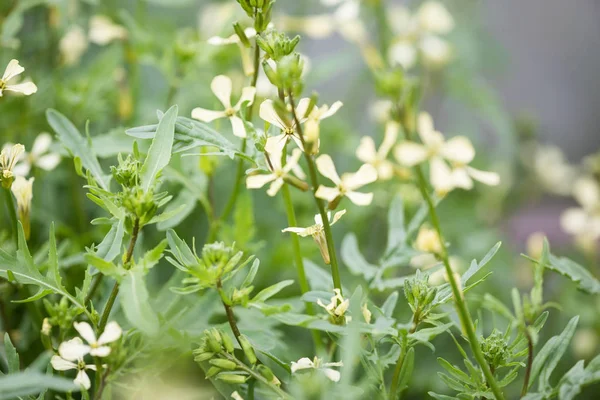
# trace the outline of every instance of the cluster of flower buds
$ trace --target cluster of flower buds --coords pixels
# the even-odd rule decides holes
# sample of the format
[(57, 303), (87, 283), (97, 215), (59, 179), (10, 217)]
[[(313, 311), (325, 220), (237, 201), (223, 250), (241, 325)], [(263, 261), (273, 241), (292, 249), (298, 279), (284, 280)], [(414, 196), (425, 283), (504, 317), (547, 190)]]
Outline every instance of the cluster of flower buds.
[(268, 26), (271, 21), (271, 17), (272, 7), (276, 0), (237, 0), (238, 2), (250, 18), (253, 18), (256, 31), (259, 32), (266, 30)]
[(491, 370), (494, 371), (502, 367), (507, 365), (511, 357), (511, 354), (505, 335), (495, 329), (487, 338), (481, 338), (480, 344), (483, 355)]
[(192, 250), (181, 240), (176, 247), (171, 244), (171, 252), (175, 258), (167, 258), (174, 266), (190, 275), (183, 280), (184, 287), (176, 290), (181, 293), (193, 293), (205, 288), (219, 286), (221, 282), (228, 280), (235, 272), (248, 264), (253, 259), (252, 255), (242, 262), (243, 252), (235, 250), (234, 246), (226, 246), (224, 242), (217, 242), (204, 245), (200, 257), (196, 252), (195, 248)]
[(118, 155), (118, 166), (111, 166), (111, 172), (116, 182), (120, 184), (124, 188), (131, 188), (137, 186), (139, 182), (139, 173), (141, 166), (141, 162), (130, 153), (124, 160), (120, 152)]
[(47, 327), (57, 326), (61, 332), (67, 331), (72, 325), (76, 317), (83, 312), (83, 310), (72, 305), (66, 297), (62, 297), (60, 301), (53, 303), (44, 298), (43, 301), (44, 307), (49, 316), (48, 318), (44, 319), (45, 327), (48, 333), (43, 333), (47, 335), (50, 331)]
[(152, 189), (147, 191), (138, 186), (128, 188), (123, 188), (123, 191), (118, 194), (121, 206), (127, 210), (132, 220), (138, 220), (141, 227), (148, 223), (155, 215), (161, 205), (161, 201), (164, 200), (169, 201), (165, 193), (155, 195)]
[(263, 61), (263, 69), (270, 82), (279, 89), (285, 92), (290, 92), (294, 95), (297, 96), (301, 94), (303, 89), (303, 82), (302, 78), (304, 70), (305, 64), (304, 58), (297, 52), (293, 52), (289, 54), (281, 57), (277, 61), (271, 60)]
[(258, 45), (265, 53), (267, 57), (277, 62), (278, 61), (294, 52), (296, 47), (300, 40), (300, 36), (295, 36), (294, 38), (290, 38), (286, 35), (273, 29), (268, 30), (255, 38)]
[(413, 320), (416, 324), (425, 319), (435, 306), (434, 300), (435, 300), (437, 292), (437, 288), (429, 285), (429, 274), (417, 271), (415, 277), (406, 280), (404, 284), (404, 292), (408, 303), (413, 313)]

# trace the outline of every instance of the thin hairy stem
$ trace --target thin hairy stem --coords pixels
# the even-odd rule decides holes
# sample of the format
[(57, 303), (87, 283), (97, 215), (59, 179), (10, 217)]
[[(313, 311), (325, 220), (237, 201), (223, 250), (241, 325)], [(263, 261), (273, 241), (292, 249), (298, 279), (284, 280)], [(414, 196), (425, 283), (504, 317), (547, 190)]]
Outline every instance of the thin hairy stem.
[(296, 108), (293, 95), (289, 92), (288, 96), (295, 124), (295, 127), (304, 147), (303, 151), (309, 170), (309, 174), (311, 181), (314, 199), (319, 210), (319, 213), (322, 219), (330, 260), (331, 271), (334, 287), (342, 291), (341, 281), (336, 251), (330, 224), (324, 204), (322, 200), (316, 197), (316, 193), (319, 185), (316, 166), (312, 155), (309, 154), (308, 148), (304, 140), (302, 128), (299, 118), (296, 112)]
[(524, 397), (527, 393), (529, 388), (529, 384), (533, 360), (534, 351), (533, 346), (533, 341), (531, 336), (526, 326), (525, 331), (528, 347), (528, 353), (527, 362), (524, 380), (521, 392), (521, 397)]
[[(109, 298), (105, 306), (101, 316), (100, 322), (98, 326), (98, 331), (101, 332), (103, 331), (108, 321), (109, 316), (118, 294), (119, 290), (119, 283), (115, 282)], [(128, 268), (128, 265), (131, 261), (133, 254), (134, 249), (138, 238), (140, 229), (139, 219), (135, 219), (131, 237), (127, 251), (124, 260), (124, 264), (125, 268)]]
[(11, 190), (8, 188), (3, 188), (6, 204), (8, 211), (11, 223), (13, 234), (14, 239), (16, 246), (18, 243), (18, 219), (14, 199)]
[(242, 344), (240, 339), (241, 333), (238, 327), (232, 307), (228, 304), (226, 302), (223, 297), (224, 297), (223, 289), (221, 280), (219, 279), (217, 282), (217, 289), (221, 298), (222, 304), (223, 304), (230, 327), (237, 341), (241, 345), (239, 346), (243, 348)]
[(396, 363), (396, 367), (395, 367), (391, 385), (390, 387), (389, 400), (396, 400), (399, 394), (398, 390), (399, 390), (400, 377), (405, 358), (408, 351), (407, 347), (408, 345), (406, 338), (404, 335), (403, 340), (401, 347), (401, 352)]

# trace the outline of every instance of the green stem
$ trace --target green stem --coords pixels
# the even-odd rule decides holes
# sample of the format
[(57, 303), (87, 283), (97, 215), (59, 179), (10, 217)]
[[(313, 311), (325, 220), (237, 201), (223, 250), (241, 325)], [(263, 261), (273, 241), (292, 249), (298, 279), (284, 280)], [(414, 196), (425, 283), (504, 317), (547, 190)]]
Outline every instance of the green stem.
[(524, 397), (527, 393), (529, 388), (529, 384), (531, 372), (533, 361), (533, 351), (534, 353), (533, 345), (533, 341), (531, 336), (526, 325), (525, 330), (525, 334), (527, 339), (528, 347), (528, 354), (527, 363), (524, 380), (521, 392), (521, 397)]
[(418, 179), (418, 185), (421, 193), (427, 204), (432, 224), (437, 233), (440, 238), (441, 250), (441, 256), (452, 291), (456, 308), (463, 328), (467, 336), (472, 351), (477, 362), (482, 370), (487, 382), (497, 400), (503, 400), (504, 396), (483, 356), (470, 314), (463, 296), (463, 293), (458, 284), (451, 268), (445, 242), (443, 239), (440, 222), (432, 197), (429, 192), (427, 186), (427, 182), (421, 167), (418, 164), (414, 169)]
[(237, 364), (239, 369), (247, 373), (257, 381), (262, 383), (279, 396), (280, 399), (288, 399), (292, 400), (294, 398), (284, 391), (279, 387), (270, 382), (263, 376), (252, 369), (232, 355), (226, 352), (221, 352), (221, 355)]
[(241, 348), (243, 348), (240, 338), (241, 334), (236, 321), (234, 313), (232, 308), (224, 299), (225, 295), (223, 291), (222, 282), (220, 278), (217, 282), (217, 290), (219, 294), (226, 313), (227, 319), (233, 334)]
[(296, 113), (296, 108), (293, 96), (290, 92), (288, 96), (297, 132), (304, 147), (304, 155), (308, 165), (309, 170), (309, 174), (311, 181), (314, 199), (319, 210), (319, 213), (322, 219), (330, 260), (331, 271), (334, 288), (339, 289), (341, 294), (342, 290), (341, 281), (336, 251), (330, 224), (323, 201), (315, 196), (319, 185), (317, 171), (314, 159), (309, 153), (306, 143), (305, 143), (301, 124)]
[(373, 8), (375, 15), (377, 29), (377, 33), (379, 44), (379, 49), (383, 57), (385, 57), (387, 53), (388, 46), (389, 32), (388, 20), (386, 15), (387, 11), (383, 0), (373, 0)]
[[(98, 332), (103, 332), (106, 325), (112, 308), (114, 304), (119, 291), (119, 283), (115, 282), (109, 298), (102, 313), (99, 325), (98, 326)], [(123, 265), (127, 268), (132, 259), (133, 253), (139, 235), (140, 227), (139, 220), (137, 217), (134, 222), (132, 233), (127, 252), (124, 259)]]
[(404, 336), (401, 351), (395, 367), (391, 385), (390, 389), (389, 400), (396, 400), (399, 393), (398, 393), (400, 378), (401, 373), (404, 361), (407, 351), (407, 343), (406, 336)]
[[(298, 275), (298, 279), (302, 294), (307, 293), (310, 289), (306, 275), (298, 236), (292, 232), (291, 237), (292, 246)], [(289, 188), (287, 184), (284, 184), (281, 189), (282, 194), (286, 208), (288, 223), (290, 227), (298, 226)], [(318, 354), (322, 348), (322, 341), (319, 330), (311, 330), (311, 334)], [(305, 303), (307, 313), (310, 315), (315, 315), (313, 303), (309, 302)]]
[(13, 234), (15, 243), (18, 245), (18, 219), (15, 205), (13, 196), (11, 190), (8, 188), (3, 188), (4, 193), (5, 195), (6, 205), (8, 209)]

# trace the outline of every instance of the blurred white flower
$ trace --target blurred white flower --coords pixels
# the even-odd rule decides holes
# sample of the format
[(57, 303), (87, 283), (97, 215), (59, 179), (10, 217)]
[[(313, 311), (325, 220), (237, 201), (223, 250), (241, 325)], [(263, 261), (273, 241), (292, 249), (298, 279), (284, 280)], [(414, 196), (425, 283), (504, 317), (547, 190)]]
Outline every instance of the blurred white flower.
[(374, 167), (377, 171), (378, 179), (383, 180), (388, 180), (393, 177), (394, 169), (393, 163), (387, 159), (389, 153), (397, 139), (400, 127), (398, 123), (393, 121), (389, 121), (387, 122), (383, 141), (379, 149), (376, 149), (374, 141), (371, 137), (366, 136), (361, 139), (360, 144), (356, 151), (356, 155), (359, 160)]
[[(322, 256), (326, 264), (330, 264), (330, 258), (324, 231), (323, 221), (321, 215), (317, 214), (314, 218), (315, 224), (306, 228), (298, 227), (289, 227), (282, 230), (282, 232), (292, 232), (297, 234), (302, 237), (312, 236), (319, 247)], [(327, 212), (327, 217), (330, 225), (334, 225), (346, 212), (346, 210), (342, 210), (335, 213), (332, 219), (331, 217), (331, 213)]]
[(337, 172), (334, 163), (329, 155), (323, 154), (316, 159), (317, 168), (321, 174), (333, 182), (337, 186), (333, 187), (319, 186), (315, 194), (316, 197), (323, 199), (331, 203), (338, 200), (343, 196), (347, 197), (355, 204), (361, 206), (369, 205), (372, 201), (373, 197), (373, 193), (367, 193), (357, 192), (356, 189), (373, 182), (377, 180), (377, 171), (371, 164), (363, 164), (356, 173), (345, 173), (340, 177)]
[(52, 143), (52, 137), (49, 133), (43, 132), (37, 136), (29, 153), (25, 153), (25, 157), (21, 157), (14, 169), (15, 175), (27, 176), (30, 172), (33, 166), (40, 168), (46, 171), (51, 171), (60, 163), (61, 157), (58, 153), (50, 152), (50, 148)]
[(59, 48), (62, 59), (66, 65), (71, 66), (77, 64), (88, 47), (88, 41), (84, 31), (80, 26), (73, 26), (61, 39), (59, 43)]
[(231, 26), (230, 22), (234, 19), (235, 14), (239, 7), (238, 4), (226, 2), (217, 2), (219, 3), (212, 2), (203, 7), (198, 14), (198, 27), (202, 38), (215, 36), (222, 30), (224, 26)]
[(367, 324), (370, 324), (372, 316), (372, 314), (370, 310), (368, 308), (368, 304), (366, 303), (365, 302), (361, 308), (361, 310), (364, 319)]
[[(216, 36), (210, 37), (207, 41), (208, 44), (216, 46), (222, 46), (226, 45), (237, 44), (239, 48), (241, 56), (243, 69), (246, 76), (250, 76), (254, 74), (254, 66), (251, 54), (250, 53), (251, 49), (246, 48), (237, 34), (234, 34), (228, 37), (222, 37)], [(253, 28), (247, 28), (243, 30), (245, 35), (248, 39), (250, 39), (256, 36), (256, 30)]]
[(5, 144), (0, 153), (0, 181), (4, 188), (10, 188), (15, 176), (14, 171), (15, 165), (20, 159), (26, 148), (21, 144)]
[(454, 29), (454, 21), (452, 16), (444, 6), (443, 4), (437, 1), (426, 1), (421, 5), (416, 14), (416, 18), (418, 22), (419, 27), (424, 31), (432, 33), (446, 34)]
[(391, 100), (376, 100), (370, 105), (369, 110), (370, 115), (376, 122), (381, 123), (385, 123), (390, 120), (393, 104)]
[(229, 118), (234, 135), (245, 139), (247, 135), (243, 120), (237, 115), (245, 102), (249, 106), (254, 100), (256, 89), (251, 86), (243, 88), (241, 96), (237, 103), (232, 106), (231, 102), (232, 86), (232, 82), (230, 78), (224, 75), (218, 75), (211, 81), (211, 89), (216, 96), (225, 108), (223, 111), (213, 111), (198, 107), (193, 109), (191, 114), (192, 118), (205, 122), (210, 122), (216, 119), (225, 118)]
[[(441, 133), (435, 130), (431, 116), (427, 113), (421, 112), (418, 117), (418, 131), (422, 144), (409, 141), (398, 144), (395, 149), (395, 157), (401, 164), (411, 167), (426, 161), (430, 163), (430, 181), (436, 192), (443, 195), (456, 188), (469, 189), (473, 188), (473, 180), (489, 185), (498, 185), (500, 180), (498, 173), (478, 170), (468, 165), (473, 159), (475, 155), (475, 151), (469, 139), (463, 136), (457, 136), (446, 141)], [(452, 169), (446, 162), (451, 162)]]
[(97, 357), (105, 357), (109, 355), (112, 349), (106, 345), (119, 339), (122, 334), (122, 330), (117, 322), (112, 321), (107, 324), (102, 334), (97, 339), (92, 327), (86, 322), (74, 322), (74, 327), (85, 341), (89, 344), (85, 345), (82, 344), (82, 351), (85, 351), (91, 355)]
[[(296, 124), (294, 120), (287, 116), (282, 117), (275, 109), (272, 100), (268, 99), (261, 103), (259, 113), (260, 118), (281, 130), (282, 134), (267, 138), (265, 149), (268, 153), (281, 154), (283, 149), (287, 142), (291, 139), (295, 142), (300, 149), (303, 149), (303, 144), (296, 131)], [(310, 104), (310, 98), (303, 98), (297, 103), (296, 112), (300, 123), (304, 123), (307, 119), (306, 112)]]
[(600, 237), (600, 185), (591, 177), (584, 177), (578, 179), (573, 186), (573, 195), (581, 207), (575, 207), (567, 209), (562, 213), (560, 221), (563, 230), (568, 233), (574, 236), (578, 244), (587, 249), (593, 249), (595, 243)]
[(526, 244), (527, 254), (531, 257), (535, 259), (540, 259), (542, 255), (543, 250), (544, 240), (546, 236), (545, 233), (537, 231), (531, 234), (527, 237)]
[(300, 370), (312, 369), (319, 370), (329, 379), (334, 382), (338, 382), (340, 380), (341, 376), (340, 372), (330, 367), (342, 367), (344, 362), (339, 362), (323, 363), (320, 358), (316, 357), (312, 360), (306, 357), (300, 359), (296, 362), (291, 362), (291, 370), (292, 374), (293, 374)]
[(334, 295), (330, 299), (330, 303), (326, 305), (319, 299), (317, 299), (317, 304), (326, 310), (328, 314), (336, 320), (345, 319), (345, 314), (349, 307), (349, 299), (344, 299), (341, 293), (340, 289), (334, 288)]
[(437, 231), (433, 229), (429, 228), (425, 226), (421, 226), (417, 235), (414, 246), (415, 249), (426, 253), (441, 254), (442, 250), (442, 244), (441, 239)]
[[(571, 193), (573, 184), (577, 175), (577, 169), (568, 163), (563, 152), (559, 147), (553, 146), (544, 146), (540, 145), (535, 149), (533, 159), (533, 169), (538, 180), (547, 191), (561, 195), (568, 195)], [(527, 154), (523, 154), (524, 158), (531, 159), (531, 154), (530, 150)]]
[(263, 187), (266, 183), (271, 183), (267, 193), (270, 196), (275, 196), (284, 183), (284, 178), (293, 170), (301, 179), (305, 176), (298, 167), (298, 161), (302, 154), (301, 149), (294, 149), (291, 156), (287, 160), (285, 166), (281, 165), (282, 153), (270, 153), (270, 160), (269, 169), (271, 169), (271, 173), (267, 174), (263, 174), (251, 175), (246, 178), (246, 185), (248, 189), (255, 189)]
[(58, 351), (59, 355), (54, 355), (51, 359), (51, 364), (54, 370), (59, 371), (64, 371), (74, 369), (78, 371), (73, 383), (84, 387), (87, 391), (91, 386), (91, 382), (85, 370), (91, 370), (96, 371), (96, 365), (88, 365), (84, 362), (83, 358), (86, 353), (82, 351), (82, 346), (84, 346), (80, 338), (75, 338), (60, 344)]
[(17, 176), (12, 184), (11, 190), (17, 202), (17, 209), (19, 217), (23, 227), (24, 235), (27, 240), (30, 236), (30, 214), (32, 198), (33, 196), (32, 189), (34, 178), (27, 179), (22, 176)]
[(579, 328), (575, 333), (573, 338), (571, 347), (574, 354), (577, 359), (587, 359), (595, 355), (599, 342), (598, 334), (594, 329), (585, 327), (583, 328)]
[(2, 97), (4, 91), (10, 91), (26, 95), (30, 95), (37, 92), (37, 86), (32, 82), (26, 82), (15, 84), (9, 84), (10, 80), (23, 73), (25, 69), (20, 65), (18, 60), (12, 59), (7, 66), (1, 79), (0, 80), (0, 97)]
[(315, 154), (319, 152), (320, 121), (333, 115), (342, 107), (343, 103), (341, 101), (337, 101), (331, 105), (331, 107), (325, 104), (319, 107), (314, 106), (307, 119), (304, 125), (305, 125), (304, 133), (306, 142), (310, 144), (310, 154)]
[(114, 23), (110, 18), (101, 15), (97, 15), (90, 18), (89, 38), (90, 42), (103, 46), (108, 44), (116, 40), (122, 40), (126, 39), (128, 34), (126, 29), (122, 26)]

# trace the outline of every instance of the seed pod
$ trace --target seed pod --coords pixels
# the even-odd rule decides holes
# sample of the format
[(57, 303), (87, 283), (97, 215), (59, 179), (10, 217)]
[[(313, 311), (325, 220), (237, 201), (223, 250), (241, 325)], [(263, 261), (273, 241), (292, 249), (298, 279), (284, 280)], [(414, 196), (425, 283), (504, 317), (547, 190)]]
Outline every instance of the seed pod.
[(252, 365), (256, 364), (257, 360), (257, 359), (256, 355), (252, 346), (248, 340), (243, 334), (239, 338), (242, 348), (248, 360)]
[(269, 367), (266, 366), (261, 364), (257, 368), (259, 373), (264, 377), (270, 382), (273, 381), (274, 375), (272, 371)]
[(196, 362), (202, 362), (211, 359), (214, 355), (216, 353), (210, 352), (204, 352), (202, 353), (197, 353), (199, 354), (195, 355), (194, 360)]
[(232, 340), (229, 334), (223, 332), (221, 336), (224, 348), (229, 353), (233, 353), (234, 351), (234, 345)]
[(209, 361), (210, 364), (225, 370), (234, 370), (237, 368), (237, 364), (234, 362), (229, 360), (223, 359), (213, 359)]
[(246, 382), (247, 378), (247, 376), (231, 373), (222, 373), (218, 375), (217, 375), (216, 379), (218, 379), (228, 383), (235, 384), (242, 384)]
[(210, 368), (209, 369), (206, 374), (206, 379), (208, 379), (214, 376), (220, 372), (221, 372), (221, 369), (215, 366), (214, 366)]

